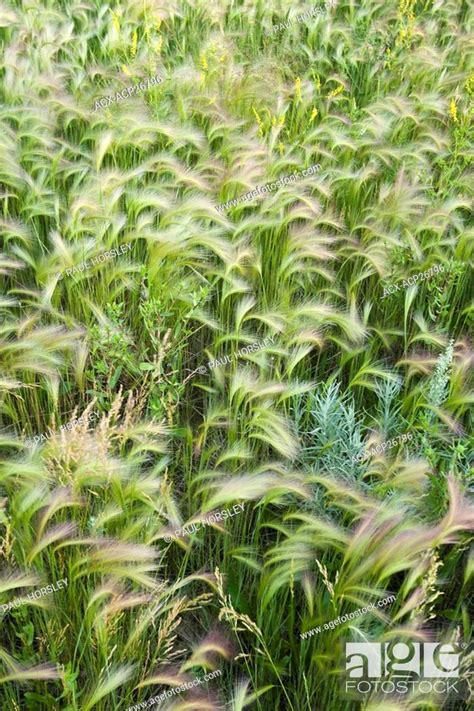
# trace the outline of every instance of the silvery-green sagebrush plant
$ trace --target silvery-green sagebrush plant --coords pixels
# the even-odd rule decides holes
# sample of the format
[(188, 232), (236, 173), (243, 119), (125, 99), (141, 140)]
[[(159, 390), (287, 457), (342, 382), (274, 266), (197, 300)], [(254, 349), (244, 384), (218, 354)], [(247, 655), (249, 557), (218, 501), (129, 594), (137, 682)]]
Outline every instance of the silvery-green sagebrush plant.
[[(474, 80), (469, 54), (472, 20), (467, 3), (457, 1), (376, 0), (323, 2), (314, 10), (288, 2), (121, 2), (6, 0), (0, 6), (0, 560), (0, 706), (18, 711), (127, 711), (214, 670), (222, 675), (156, 703), (155, 708), (314, 711), (469, 708), (469, 691), (460, 698), (372, 693), (361, 699), (344, 695), (345, 642), (428, 641), (470, 645), (468, 594), (472, 581), (471, 430), (469, 387), (472, 247), (470, 153)], [(238, 504), (243, 513), (170, 539), (169, 532)], [(323, 624), (393, 594), (392, 604), (325, 630)], [(322, 169), (266, 192), (259, 188), (316, 164)], [(98, 100), (137, 85), (145, 87), (94, 111)], [(472, 660), (467, 646), (458, 671), (466, 692)], [(33, 593), (67, 577), (67, 588), (36, 598)], [(377, 451), (377, 447), (406, 433), (412, 438)], [(267, 338), (265, 347), (230, 356)], [(224, 213), (215, 206), (236, 200)]]

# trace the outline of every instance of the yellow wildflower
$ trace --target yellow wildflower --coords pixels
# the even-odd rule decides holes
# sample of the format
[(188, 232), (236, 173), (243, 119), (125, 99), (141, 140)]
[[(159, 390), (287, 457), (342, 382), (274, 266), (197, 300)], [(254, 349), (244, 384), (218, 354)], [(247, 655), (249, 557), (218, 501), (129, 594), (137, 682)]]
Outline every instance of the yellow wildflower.
[(280, 141), (278, 144), (278, 149), (280, 153), (280, 156), (283, 156), (285, 149), (284, 144)]
[(162, 53), (161, 52), (163, 40), (162, 36), (160, 35), (156, 44), (155, 49), (156, 53), (158, 54)]
[(399, 14), (401, 17), (408, 16), (408, 17), (413, 16), (413, 8), (415, 4), (416, 0), (399, 0)]
[(204, 71), (208, 71), (208, 65), (207, 61), (206, 54), (205, 52), (202, 52), (200, 56), (200, 62), (201, 66)]
[(120, 31), (120, 22), (119, 15), (116, 13), (112, 11), (112, 20), (113, 26), (117, 33), (121, 32)]
[(252, 111), (253, 111), (257, 121), (257, 123), (259, 127), (258, 133), (259, 135), (263, 135), (263, 122), (261, 118), (255, 108), (252, 105)]
[(449, 113), (452, 120), (456, 123), (458, 120), (457, 109), (456, 100), (452, 97), (450, 104)]
[(278, 124), (281, 128), (283, 126), (285, 122), (285, 118), (284, 114), (279, 118), (278, 123)]
[(297, 77), (295, 81), (295, 98), (297, 102), (301, 101), (302, 97), (301, 88), (301, 78)]
[(123, 64), (121, 68), (122, 68), (122, 70), (126, 75), (131, 76), (131, 72), (129, 70), (126, 65)]
[(318, 112), (317, 108), (314, 107), (311, 114), (310, 121), (312, 121), (317, 117), (319, 112)]
[(260, 128), (262, 127), (263, 123), (263, 122), (258, 113), (252, 105), (252, 110), (254, 113), (257, 120), (257, 122)]
[(134, 31), (132, 37), (132, 42), (130, 51), (132, 59), (136, 55), (138, 38), (137, 31)]
[(333, 98), (341, 93), (344, 89), (344, 88), (343, 84), (340, 84), (336, 89), (330, 92), (326, 98), (329, 99)]
[(472, 71), (464, 86), (469, 96), (472, 97), (474, 94), (474, 71)]
[(399, 33), (396, 42), (397, 46), (401, 45), (410, 46), (413, 37), (415, 26), (415, 22), (416, 18), (414, 12), (414, 6), (417, 0), (400, 0), (399, 3), (398, 14), (398, 18), (400, 25)]

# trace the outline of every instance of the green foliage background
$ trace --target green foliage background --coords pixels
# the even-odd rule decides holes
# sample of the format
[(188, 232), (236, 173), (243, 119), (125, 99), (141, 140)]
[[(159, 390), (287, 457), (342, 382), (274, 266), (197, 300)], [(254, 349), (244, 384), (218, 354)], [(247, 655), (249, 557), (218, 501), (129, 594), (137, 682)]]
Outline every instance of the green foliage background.
[[(216, 668), (223, 675), (156, 708), (319, 711), (467, 708), (470, 700), (426, 697), (351, 699), (344, 694), (344, 641), (435, 641), (470, 644), (472, 623), (473, 525), (469, 379), (472, 317), (472, 13), (466, 0), (373, 0), (328, 2), (314, 18), (277, 27), (314, 6), (286, 2), (31, 0), (0, 4), (0, 184), (0, 605), (67, 576), (67, 589), (3, 612), (0, 623), (0, 697), (2, 710), (122, 711)], [(317, 162), (322, 171), (219, 214), (214, 206)], [(392, 593), (393, 604), (303, 640), (300, 634)], [(172, 536), (184, 524), (244, 502), (245, 512), (190, 536)], [(164, 82), (93, 112), (97, 101), (157, 74)], [(215, 369), (207, 364), (272, 335), (274, 343)], [(412, 439), (360, 462), (354, 458), (375, 445), (409, 432)], [(131, 251), (79, 272), (79, 264), (129, 242)], [(437, 273), (382, 298), (386, 289), (433, 267)], [(472, 652), (465, 651), (459, 672), (466, 690), (472, 682)], [(59, 428), (81, 414), (84, 420), (67, 433)]]

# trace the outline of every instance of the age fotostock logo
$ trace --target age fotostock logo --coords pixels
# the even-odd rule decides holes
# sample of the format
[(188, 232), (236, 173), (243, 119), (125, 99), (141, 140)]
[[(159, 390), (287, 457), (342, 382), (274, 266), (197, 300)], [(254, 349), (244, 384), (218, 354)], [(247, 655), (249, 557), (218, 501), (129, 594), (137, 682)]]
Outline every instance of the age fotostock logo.
[(457, 686), (459, 674), (460, 645), (445, 643), (415, 643), (411, 642), (383, 643), (351, 643), (346, 643), (346, 670), (350, 679), (345, 682), (346, 692), (357, 692), (362, 695), (377, 692), (402, 694), (411, 692), (445, 694), (450, 693), (459, 693)]

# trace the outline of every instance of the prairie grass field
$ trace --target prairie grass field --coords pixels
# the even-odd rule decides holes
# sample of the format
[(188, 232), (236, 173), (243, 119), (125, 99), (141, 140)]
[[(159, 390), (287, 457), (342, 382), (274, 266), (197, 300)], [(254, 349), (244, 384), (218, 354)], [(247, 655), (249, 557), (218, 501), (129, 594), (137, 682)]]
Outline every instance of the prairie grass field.
[(474, 702), (473, 592), (474, 562), (472, 335), (474, 42), (472, 5), (465, 0), (333, 0), (316, 3), (250, 0), (0, 0), (0, 711), (243, 711), (341, 711), (468, 710)]

